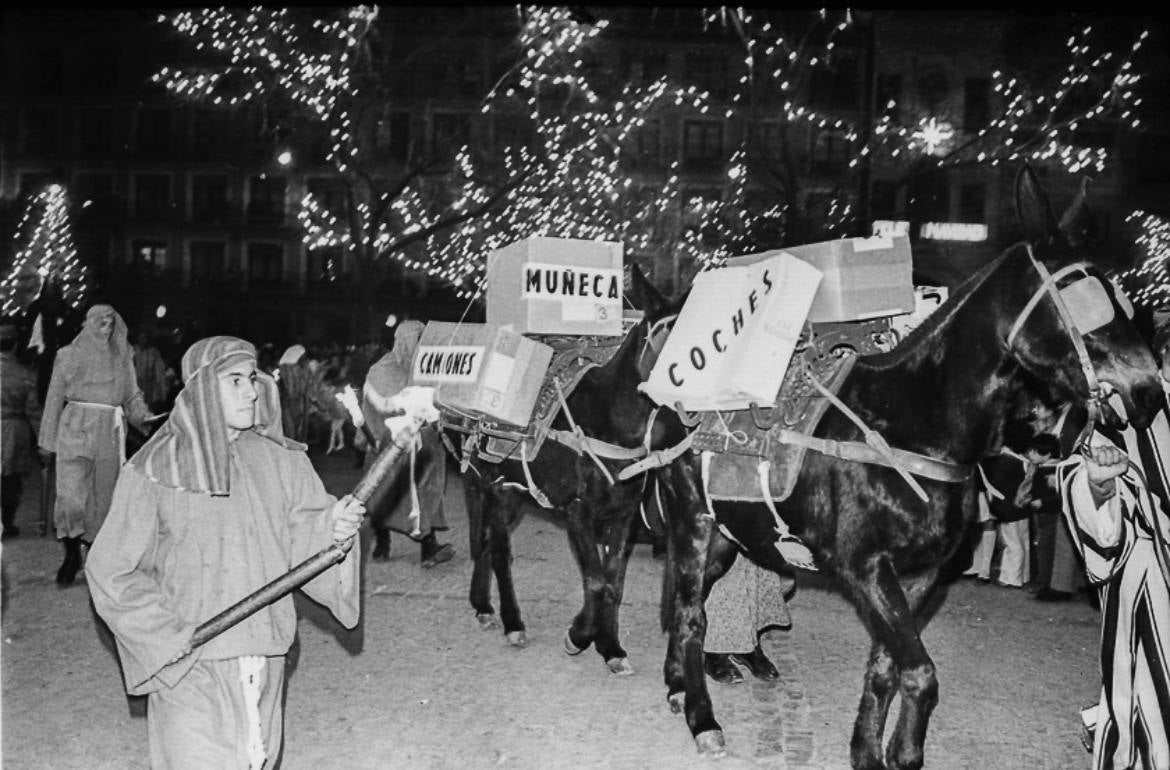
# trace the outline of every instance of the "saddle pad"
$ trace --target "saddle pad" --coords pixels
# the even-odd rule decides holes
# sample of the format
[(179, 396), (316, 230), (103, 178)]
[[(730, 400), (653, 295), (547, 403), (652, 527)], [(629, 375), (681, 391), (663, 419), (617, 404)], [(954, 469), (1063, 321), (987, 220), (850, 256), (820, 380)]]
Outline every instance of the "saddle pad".
[(819, 356), (813, 355), (814, 347), (808, 347), (794, 359), (785, 376), (775, 405), (769, 410), (761, 410), (761, 416), (775, 423), (766, 429), (759, 426), (750, 410), (705, 413), (696, 434), (692, 449), (697, 452), (710, 451), (714, 453), (706, 481), (709, 498), (716, 500), (760, 502), (764, 500), (761, 477), (761, 463), (766, 460), (770, 463), (767, 481), (771, 500), (783, 500), (791, 493), (803, 463), (806, 447), (783, 443), (778, 439), (781, 428), (811, 436), (830, 402), (814, 388), (809, 378), (810, 373), (831, 393), (837, 393), (851, 370), (856, 358), (852, 353)]
[(523, 431), (490, 420), (469, 418), (465, 416), (452, 417), (447, 423), (456, 425), (466, 432), (480, 432), (487, 438), (478, 456), (489, 462), (499, 462), (505, 459), (535, 458), (547, 437), (553, 421), (561, 409), (558, 387), (567, 399), (589, 369), (609, 363), (625, 338), (604, 336), (528, 335), (552, 347), (554, 354), (538, 394), (529, 423)]

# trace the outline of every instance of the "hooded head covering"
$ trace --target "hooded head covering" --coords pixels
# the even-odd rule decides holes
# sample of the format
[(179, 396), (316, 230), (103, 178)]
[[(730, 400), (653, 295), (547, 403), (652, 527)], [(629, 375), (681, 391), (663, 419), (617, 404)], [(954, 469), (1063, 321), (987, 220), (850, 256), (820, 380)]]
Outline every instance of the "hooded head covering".
[(413, 360), (425, 325), (419, 321), (407, 320), (398, 325), (395, 331), (393, 348), (372, 365), (367, 374), (366, 383), (379, 397), (386, 398), (395, 395), (409, 384)]
[[(75, 358), (80, 369), (95, 379), (113, 379), (117, 372), (125, 368), (132, 355), (128, 340), (127, 328), (122, 318), (112, 306), (105, 304), (95, 304), (88, 309), (82, 329), (74, 339), (71, 346), (75, 352)], [(113, 333), (107, 338), (98, 332), (98, 324), (107, 317), (113, 317)]]
[[(256, 350), (251, 343), (235, 337), (217, 336), (198, 341), (184, 354), (181, 366), (184, 386), (178, 395), (168, 420), (129, 462), (153, 481), (166, 487), (219, 496), (230, 494), (228, 431), (221, 404), (218, 378), (226, 369), (243, 361), (256, 361)], [(275, 381), (264, 372), (257, 370), (256, 422), (251, 430), (283, 446), (299, 448), (303, 446), (286, 439), (282, 431), (278, 391)]]
[(294, 364), (298, 363), (305, 354), (306, 350), (304, 346), (299, 344), (295, 344), (287, 348), (281, 357), (278, 362), (279, 366)]

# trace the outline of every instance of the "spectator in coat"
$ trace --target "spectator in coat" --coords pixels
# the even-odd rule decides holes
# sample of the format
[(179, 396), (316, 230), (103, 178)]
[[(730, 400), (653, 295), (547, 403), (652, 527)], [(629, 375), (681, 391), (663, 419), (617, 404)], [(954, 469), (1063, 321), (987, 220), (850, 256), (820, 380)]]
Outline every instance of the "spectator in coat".
[(0, 482), (0, 510), (2, 514), (3, 531), (0, 538), (7, 539), (21, 534), (15, 520), (23, 489), (23, 477), (31, 468), (36, 456), (34, 450), (36, 433), (39, 428), (42, 410), (37, 391), (37, 374), (17, 357), (16, 350), (19, 340), (19, 330), (16, 324), (0, 320), (0, 446), (0, 464), (2, 471)]
[[(375, 560), (389, 559), (390, 530), (397, 531), (420, 543), (422, 567), (431, 567), (450, 560), (455, 553), (451, 543), (439, 544), (435, 532), (446, 529), (444, 498), (446, 478), (446, 457), (436, 425), (422, 427), (409, 459), (410, 474), (400, 474), (404, 481), (390, 486), (377, 501), (371, 500), (372, 520), (376, 539), (372, 555)], [(408, 385), (413, 358), (425, 325), (418, 321), (406, 320), (396, 328), (393, 348), (369, 368), (363, 385), (362, 412), (376, 444), (367, 451), (368, 464), (392, 437), (383, 420), (394, 410), (388, 401)]]
[(71, 585), (84, 560), (82, 549), (92, 543), (104, 522), (118, 475), (125, 459), (125, 436), (127, 420), (145, 434), (153, 417), (138, 386), (125, 324), (119, 314), (110, 305), (98, 304), (88, 309), (83, 327), (73, 341), (56, 353), (38, 438), (44, 462), (56, 461), (56, 490), (55, 523), (57, 535), (65, 546), (65, 558), (57, 574), (58, 585)]

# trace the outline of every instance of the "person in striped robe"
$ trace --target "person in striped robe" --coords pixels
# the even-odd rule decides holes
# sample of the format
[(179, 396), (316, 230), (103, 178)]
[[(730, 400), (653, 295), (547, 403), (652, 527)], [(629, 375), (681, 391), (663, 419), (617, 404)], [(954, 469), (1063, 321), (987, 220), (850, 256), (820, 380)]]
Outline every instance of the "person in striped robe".
[[(1148, 429), (1140, 431), (1128, 426), (1118, 435), (1109, 436), (1099, 430), (1093, 436), (1082, 463), (1066, 465), (1060, 472), (1065, 517), (1090, 581), (1099, 588), (1102, 617), (1100, 656), (1102, 687), (1099, 702), (1083, 712), (1084, 725), (1092, 734), (1093, 767), (1097, 770), (1128, 768), (1170, 770), (1170, 536), (1170, 423), (1164, 406)], [(1155, 337), (1155, 350), (1161, 355), (1163, 383), (1170, 390), (1170, 335), (1163, 330)]]

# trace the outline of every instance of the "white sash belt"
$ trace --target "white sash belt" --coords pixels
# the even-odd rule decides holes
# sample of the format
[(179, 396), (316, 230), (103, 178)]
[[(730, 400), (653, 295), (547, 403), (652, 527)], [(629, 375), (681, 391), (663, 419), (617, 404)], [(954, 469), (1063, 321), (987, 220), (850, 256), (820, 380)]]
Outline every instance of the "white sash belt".
[(87, 402), (70, 400), (67, 404), (89, 409), (114, 411), (115, 436), (119, 452), (119, 465), (124, 464), (126, 460), (125, 451), (125, 420), (123, 407), (119, 405), (112, 405), (94, 402)]

